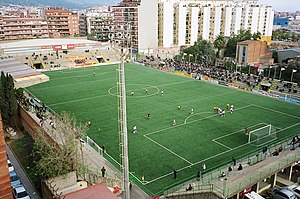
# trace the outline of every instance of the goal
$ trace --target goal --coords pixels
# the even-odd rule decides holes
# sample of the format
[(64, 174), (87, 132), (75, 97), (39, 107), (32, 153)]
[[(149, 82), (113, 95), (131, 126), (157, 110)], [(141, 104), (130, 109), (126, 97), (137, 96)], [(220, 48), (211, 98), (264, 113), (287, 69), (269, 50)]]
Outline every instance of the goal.
[(270, 124), (263, 127), (250, 131), (248, 135), (248, 143), (258, 146), (262, 145), (263, 144), (271, 141), (277, 138), (276, 133), (276, 128)]
[(274, 98), (277, 98), (282, 100), (289, 101), (292, 97), (292, 95), (290, 94), (280, 92), (272, 90), (269, 90), (269, 95)]

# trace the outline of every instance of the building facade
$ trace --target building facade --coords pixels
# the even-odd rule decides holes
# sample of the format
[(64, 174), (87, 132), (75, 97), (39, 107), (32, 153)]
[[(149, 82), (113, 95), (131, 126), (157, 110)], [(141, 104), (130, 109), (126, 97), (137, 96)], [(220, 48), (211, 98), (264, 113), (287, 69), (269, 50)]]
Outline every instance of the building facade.
[(113, 17), (112, 41), (114, 45), (120, 45), (120, 46), (134, 49), (138, 49), (138, 5), (132, 3), (126, 4), (128, 2), (126, 2), (116, 6), (112, 7)]
[(89, 10), (86, 14), (86, 19), (87, 33), (88, 35), (92, 35), (93, 39), (104, 42), (108, 42), (110, 39), (112, 35), (113, 25), (113, 14), (109, 7), (99, 7), (101, 8)]
[(134, 51), (137, 50), (141, 52), (146, 52), (150, 49), (154, 49), (158, 47), (158, 2), (151, 0), (124, 0), (117, 6), (112, 7), (113, 15), (113, 36), (112, 40), (114, 44), (119, 44), (123, 43), (124, 47), (128, 46), (131, 47)]
[(0, 36), (4, 39), (22, 39), (43, 38), (47, 38), (49, 37), (48, 30), (48, 26), (46, 20), (43, 18), (26, 18), (6, 17), (8, 18), (3, 17), (0, 21)]
[(86, 36), (87, 36), (87, 25), (86, 14), (84, 13), (80, 13), (79, 16), (79, 34), (81, 37)]
[(288, 27), (289, 25), (289, 18), (283, 18), (279, 17), (281, 18), (274, 18), (273, 25), (283, 27)]
[(50, 7), (45, 9), (45, 17), (48, 24), (49, 33), (49, 37), (52, 38), (68, 37), (77, 36), (79, 35), (79, 17), (77, 13), (72, 12), (67, 9), (61, 8), (52, 8)]
[(7, 163), (6, 148), (6, 143), (4, 137), (4, 131), (2, 121), (1, 112), (0, 115), (0, 199), (13, 199), (13, 197), (10, 179), (9, 171)]
[(268, 50), (266, 42), (255, 40), (245, 40), (247, 41), (237, 42), (236, 59), (238, 64), (243, 65), (248, 65), (252, 63), (258, 62), (264, 64), (273, 64), (272, 53), (272, 51)]
[(238, 34), (241, 29), (249, 30), (253, 33), (259, 32), (266, 38), (271, 39), (274, 14), (271, 6), (265, 5), (260, 5), (257, 0), (242, 1), (238, 2), (221, 0), (219, 1), (204, 1), (164, 0), (159, 0), (158, 7), (158, 46), (165, 48), (186, 45), (193, 45), (197, 38), (201, 37), (204, 39), (212, 41), (221, 33), (223, 33), (225, 37), (229, 37), (233, 34)]

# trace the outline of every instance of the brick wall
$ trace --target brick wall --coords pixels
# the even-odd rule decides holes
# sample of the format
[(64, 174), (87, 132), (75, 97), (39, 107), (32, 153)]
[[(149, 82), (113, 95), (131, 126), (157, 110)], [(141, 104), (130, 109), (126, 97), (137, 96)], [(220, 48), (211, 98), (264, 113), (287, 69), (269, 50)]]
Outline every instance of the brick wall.
[(3, 127), (1, 113), (0, 116), (0, 199), (11, 199), (13, 198), (10, 180), (8, 167), (7, 165), (6, 146), (6, 145), (4, 137), (4, 131)]
[(47, 134), (33, 118), (21, 107), (19, 105), (19, 115), (21, 123), (23, 126), (25, 131), (27, 132), (34, 138), (36, 137), (36, 133), (39, 132), (43, 132), (43, 137), (50, 143), (57, 146), (58, 148), (58, 144)]

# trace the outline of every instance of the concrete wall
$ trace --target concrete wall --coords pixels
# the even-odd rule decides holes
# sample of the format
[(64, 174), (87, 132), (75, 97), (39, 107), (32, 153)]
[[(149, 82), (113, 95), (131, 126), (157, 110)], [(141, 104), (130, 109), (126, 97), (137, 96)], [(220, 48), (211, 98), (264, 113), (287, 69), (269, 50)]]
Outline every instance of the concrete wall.
[(50, 143), (57, 146), (58, 147), (57, 143), (46, 133), (32, 117), (21, 107), (19, 105), (19, 115), (21, 123), (23, 126), (25, 131), (27, 131), (33, 138), (36, 137), (37, 132), (43, 132), (43, 135), (46, 140)]

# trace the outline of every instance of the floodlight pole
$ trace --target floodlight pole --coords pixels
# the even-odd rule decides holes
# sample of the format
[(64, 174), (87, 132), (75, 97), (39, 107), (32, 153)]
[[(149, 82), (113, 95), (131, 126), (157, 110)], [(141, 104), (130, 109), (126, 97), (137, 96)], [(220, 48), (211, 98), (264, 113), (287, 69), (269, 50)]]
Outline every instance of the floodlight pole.
[(122, 135), (123, 135), (122, 140), (123, 141), (122, 145), (123, 155), (122, 159), (123, 173), (123, 181), (124, 185), (125, 199), (130, 199), (130, 195), (129, 178), (129, 170), (128, 151), (128, 140), (127, 123), (126, 104), (126, 97), (125, 78), (124, 59), (124, 54), (122, 54), (121, 59), (121, 74), (122, 72), (121, 79), (121, 94), (122, 92), (121, 98), (122, 104), (122, 108), (123, 118), (122, 116), (123, 122), (122, 121), (123, 126), (123, 130)]

